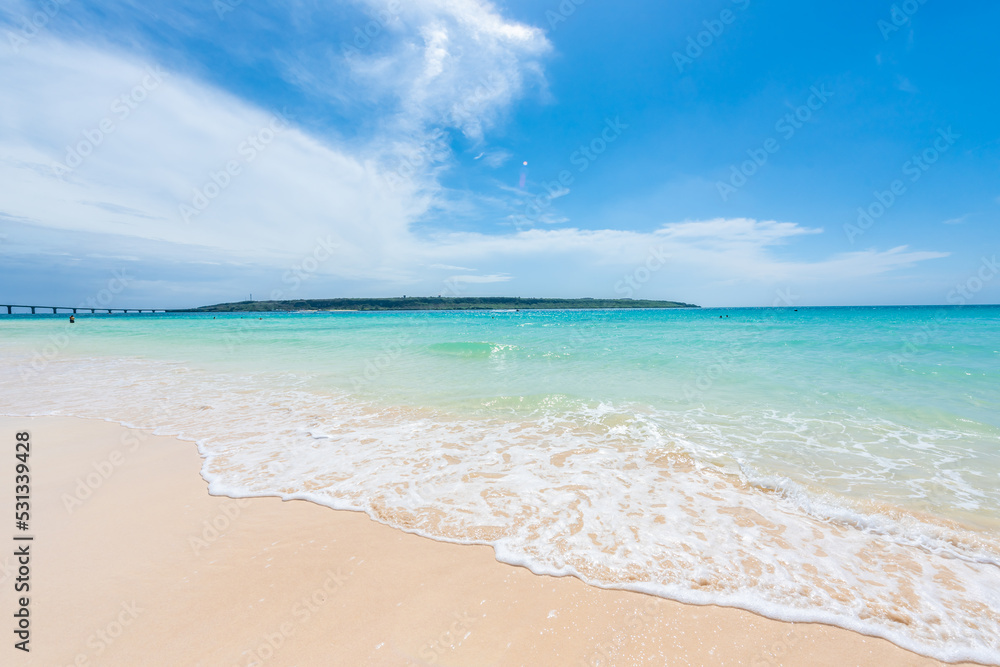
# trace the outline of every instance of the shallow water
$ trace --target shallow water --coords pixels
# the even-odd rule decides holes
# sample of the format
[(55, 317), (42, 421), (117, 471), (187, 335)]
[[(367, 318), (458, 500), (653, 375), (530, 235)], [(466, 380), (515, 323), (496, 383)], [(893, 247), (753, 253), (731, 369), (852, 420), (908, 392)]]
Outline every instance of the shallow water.
[(1000, 663), (1000, 307), (518, 312), (347, 313), (236, 315), (81, 316), (71, 327), (63, 317), (0, 316), (0, 403), (5, 414), (62, 414), (107, 419), (198, 440), (213, 493), (302, 497), (337, 508), (363, 510), (382, 522), (439, 539), (493, 544), (499, 559), (548, 573), (577, 575), (595, 584), (641, 590), (683, 601), (738, 606), (787, 620), (818, 620), (877, 635), (934, 657)]

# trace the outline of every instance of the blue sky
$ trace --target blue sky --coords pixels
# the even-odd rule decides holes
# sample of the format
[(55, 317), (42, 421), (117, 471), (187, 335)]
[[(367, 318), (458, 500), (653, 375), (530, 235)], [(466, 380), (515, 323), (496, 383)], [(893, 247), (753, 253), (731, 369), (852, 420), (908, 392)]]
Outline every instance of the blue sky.
[(710, 306), (1000, 303), (1000, 277), (992, 263), (1000, 244), (996, 73), (1000, 48), (991, 30), (1000, 20), (996, 3), (890, 2), (801, 3), (780, 1), (648, 2), (438, 0), (262, 3), (249, 0), (180, 0), (169, 3), (3, 0), (0, 8), (0, 291), (4, 301), (77, 305), (113, 290), (114, 307), (182, 307), (245, 299), (420, 294), (668, 298)]

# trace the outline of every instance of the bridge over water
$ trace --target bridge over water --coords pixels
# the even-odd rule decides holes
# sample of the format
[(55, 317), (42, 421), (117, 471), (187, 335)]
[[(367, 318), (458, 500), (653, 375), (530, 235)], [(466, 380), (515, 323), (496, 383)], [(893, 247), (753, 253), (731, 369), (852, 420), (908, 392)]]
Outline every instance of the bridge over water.
[(0, 308), (7, 308), (7, 315), (14, 314), (12, 309), (29, 309), (31, 314), (36, 314), (36, 309), (41, 310), (51, 310), (52, 314), (56, 314), (59, 311), (70, 311), (74, 314), (81, 312), (90, 312), (91, 314), (104, 313), (111, 314), (115, 312), (126, 313), (161, 313), (168, 312), (164, 309), (104, 308), (47, 306), (33, 305), (0, 304)]

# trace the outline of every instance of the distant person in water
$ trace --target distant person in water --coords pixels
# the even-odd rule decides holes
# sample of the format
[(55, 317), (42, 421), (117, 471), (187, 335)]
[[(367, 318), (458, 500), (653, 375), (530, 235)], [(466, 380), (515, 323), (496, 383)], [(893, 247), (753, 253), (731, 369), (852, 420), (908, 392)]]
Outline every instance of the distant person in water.
[(69, 321), (71, 324), (75, 323), (75, 316), (70, 314)]

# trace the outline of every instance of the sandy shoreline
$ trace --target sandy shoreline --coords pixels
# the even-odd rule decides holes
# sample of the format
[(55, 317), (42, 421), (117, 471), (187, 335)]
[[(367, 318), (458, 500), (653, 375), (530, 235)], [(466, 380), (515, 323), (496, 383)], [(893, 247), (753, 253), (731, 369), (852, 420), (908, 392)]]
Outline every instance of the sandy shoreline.
[[(440, 543), (383, 526), (358, 513), (335, 511), (302, 501), (284, 502), (271, 498), (237, 500), (209, 496), (199, 472), (201, 461), (193, 444), (101, 422), (66, 418), (0, 418), (4, 441), (13, 444), (15, 432), (29, 429), (32, 436), (32, 630), (30, 655), (14, 649), (9, 629), (2, 663), (22, 665), (665, 665), (941, 665), (884, 641), (825, 625), (782, 623), (736, 609), (690, 606), (629, 592), (597, 589), (572, 578), (539, 577), (522, 568), (497, 563), (491, 548)], [(3, 616), (10, 620), (15, 606), (11, 549), (0, 555)], [(13, 445), (9, 444), (11, 470), (0, 474), (0, 497), (13, 502)]]

